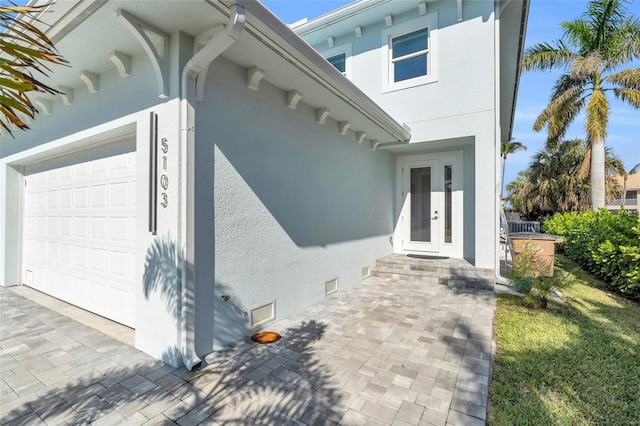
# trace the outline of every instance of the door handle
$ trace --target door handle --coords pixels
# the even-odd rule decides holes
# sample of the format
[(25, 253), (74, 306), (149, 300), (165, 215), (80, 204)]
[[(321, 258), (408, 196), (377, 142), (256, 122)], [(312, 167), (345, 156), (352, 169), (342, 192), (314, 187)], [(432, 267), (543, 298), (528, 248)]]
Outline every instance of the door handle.
[(438, 213), (436, 210), (434, 213), (434, 216), (431, 217), (432, 220), (434, 220), (438, 219)]

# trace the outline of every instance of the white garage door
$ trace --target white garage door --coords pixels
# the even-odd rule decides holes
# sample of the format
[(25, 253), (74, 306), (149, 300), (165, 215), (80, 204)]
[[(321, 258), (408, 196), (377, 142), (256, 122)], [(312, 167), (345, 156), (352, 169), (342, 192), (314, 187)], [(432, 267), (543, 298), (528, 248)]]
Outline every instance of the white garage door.
[(48, 294), (128, 326), (134, 327), (135, 301), (136, 163), (135, 141), (130, 139), (61, 157), (25, 168), (23, 239), (23, 283)]

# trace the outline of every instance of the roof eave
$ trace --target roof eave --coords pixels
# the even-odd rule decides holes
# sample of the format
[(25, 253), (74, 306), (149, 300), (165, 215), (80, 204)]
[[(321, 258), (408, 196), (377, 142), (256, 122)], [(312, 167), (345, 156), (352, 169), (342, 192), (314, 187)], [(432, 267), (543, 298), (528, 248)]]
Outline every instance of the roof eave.
[[(309, 45), (260, 3), (252, 0), (238, 0), (236, 4), (243, 5), (249, 14), (247, 22), (250, 31), (264, 40), (268, 40), (274, 45), (286, 52), (295, 52), (297, 61), (296, 65), (305, 71), (313, 78), (336, 96), (342, 99), (379, 126), (392, 136), (397, 142), (408, 142), (411, 134), (407, 127), (397, 122), (354, 84), (331, 65), (313, 48)], [(389, 1), (387, 0), (370, 0), (372, 2)]]
[(513, 102), (511, 108), (511, 114), (509, 126), (509, 135), (508, 140), (513, 140), (513, 131), (519, 87), (521, 72), (520, 72), (524, 51), (525, 39), (529, 12), (530, 0), (523, 0), (523, 9), (521, 17), (518, 54), (517, 61), (517, 72), (515, 82)]
[(292, 28), (296, 33), (302, 36), (318, 30), (330, 25), (333, 25), (337, 22), (351, 17), (380, 4), (389, 2), (391, 0), (358, 0), (360, 1), (355, 1), (318, 17), (296, 26)]

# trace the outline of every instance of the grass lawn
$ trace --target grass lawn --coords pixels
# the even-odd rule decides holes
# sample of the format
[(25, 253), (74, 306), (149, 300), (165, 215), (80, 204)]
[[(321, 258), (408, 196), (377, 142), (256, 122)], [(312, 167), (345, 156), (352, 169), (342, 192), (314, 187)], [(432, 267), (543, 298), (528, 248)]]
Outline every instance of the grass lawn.
[(601, 290), (602, 284), (564, 256), (556, 255), (556, 276), (562, 277), (563, 286), (559, 290), (569, 299), (566, 304), (551, 302), (547, 311), (536, 310), (522, 306), (521, 297), (510, 295), (498, 295), (495, 322), (497, 351), (490, 392), (490, 405), (488, 423), (494, 425), (640, 425), (640, 305)]

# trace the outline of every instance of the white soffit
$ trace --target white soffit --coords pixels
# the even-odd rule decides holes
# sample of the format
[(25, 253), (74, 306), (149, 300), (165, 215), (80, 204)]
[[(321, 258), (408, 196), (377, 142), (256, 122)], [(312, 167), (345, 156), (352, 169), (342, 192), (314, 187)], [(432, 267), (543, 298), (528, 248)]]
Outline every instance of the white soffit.
[[(174, 34), (181, 31), (194, 37), (228, 21), (229, 7), (236, 2), (246, 8), (248, 19), (247, 28), (238, 41), (223, 54), (228, 59), (247, 69), (257, 67), (265, 70), (265, 80), (287, 92), (294, 90), (304, 93), (303, 102), (314, 108), (329, 108), (333, 120), (350, 122), (352, 129), (365, 130), (372, 139), (377, 139), (385, 143), (389, 142), (408, 141), (410, 132), (398, 123), (354, 85), (261, 4), (253, 0), (164, 1), (94, 0), (85, 0), (97, 9), (88, 8), (69, 23), (71, 29), (55, 46), (70, 63), (69, 67), (52, 65), (52, 77), (45, 80), (51, 85), (86, 90), (85, 84), (77, 77), (80, 70), (99, 75), (108, 71), (118, 72), (110, 58), (110, 53), (116, 51), (123, 55), (131, 57), (144, 54), (143, 48), (131, 33), (123, 28), (117, 18), (117, 10), (123, 10), (169, 34)], [(67, 17), (58, 16), (58, 20), (50, 23), (58, 31), (64, 32), (66, 28), (59, 28)], [(74, 10), (66, 8), (68, 1), (51, 6), (70, 13)], [(385, 3), (389, 0), (368, 0), (372, 3)], [(83, 13), (90, 14), (88, 19)]]

